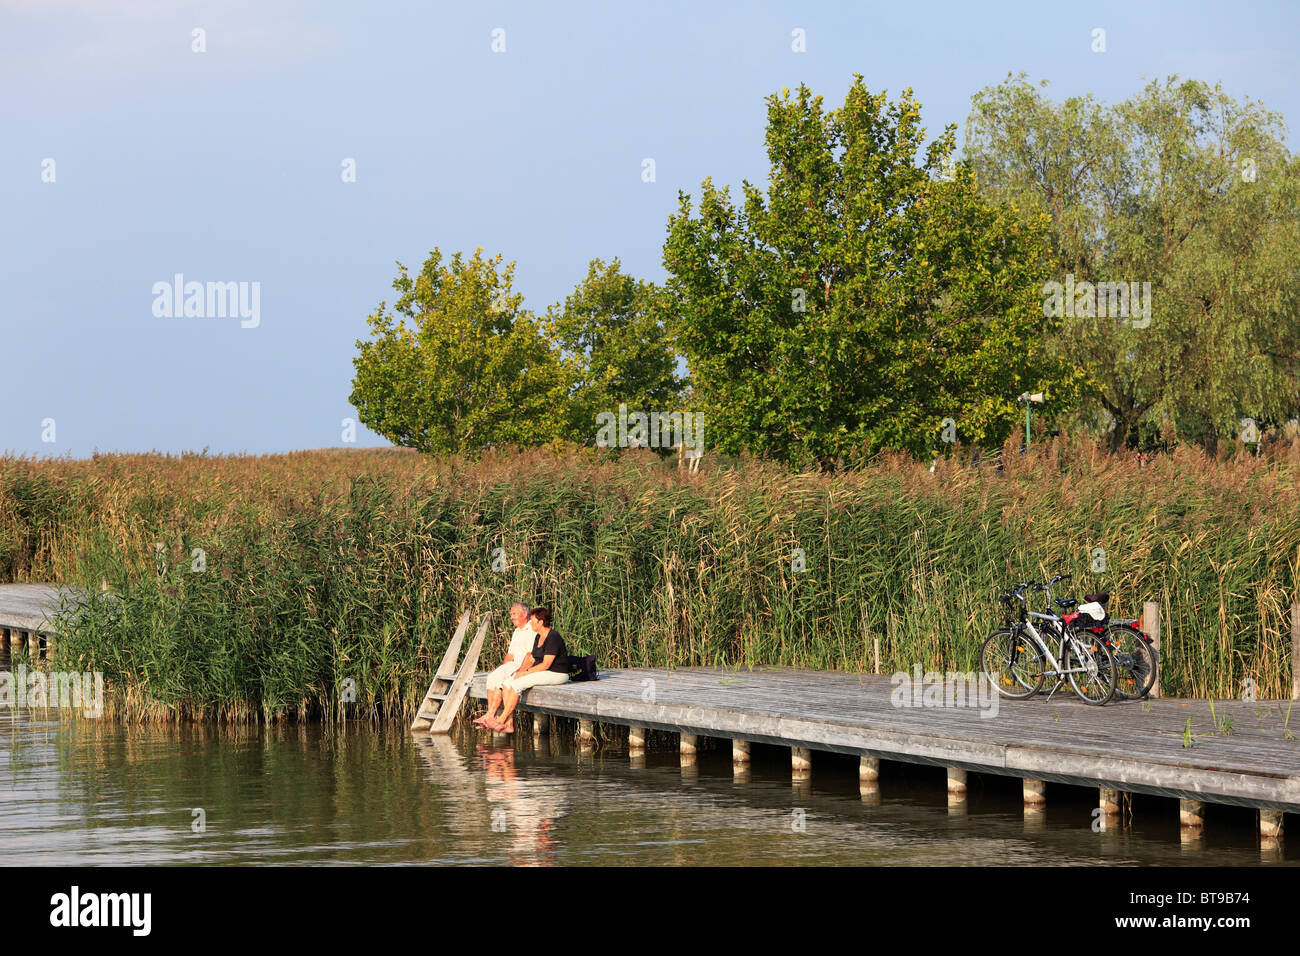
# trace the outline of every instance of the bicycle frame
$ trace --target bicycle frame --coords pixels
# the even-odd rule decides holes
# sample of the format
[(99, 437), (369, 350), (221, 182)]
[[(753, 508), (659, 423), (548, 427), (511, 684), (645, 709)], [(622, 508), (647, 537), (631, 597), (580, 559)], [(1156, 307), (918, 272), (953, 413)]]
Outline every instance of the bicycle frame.
[[(1036, 619), (1046, 622), (1045, 630), (1050, 629), (1057, 642), (1057, 653), (1064, 660), (1068, 641), (1071, 649), (1080, 660), (1086, 659), (1082, 647), (1075, 636), (1070, 633), (1070, 627), (1061, 616), (1053, 612), (1043, 613), (1030, 611), (1024, 597), (1018, 594), (1021, 604), (1020, 618), (1010, 625), (1015, 632), (1029, 635), (1050, 665), (1050, 669), (1044, 672), (1044, 676), (1055, 676), (1058, 680), (1048, 695), (1049, 700), (1064, 684), (1069, 674), (1087, 674), (1095, 678), (1095, 672), (1086, 666), (1066, 669), (1053, 653), (1050, 645), (1031, 619)], [(1051, 605), (1050, 585), (1041, 585), (1036, 588), (1047, 594), (1049, 609)]]

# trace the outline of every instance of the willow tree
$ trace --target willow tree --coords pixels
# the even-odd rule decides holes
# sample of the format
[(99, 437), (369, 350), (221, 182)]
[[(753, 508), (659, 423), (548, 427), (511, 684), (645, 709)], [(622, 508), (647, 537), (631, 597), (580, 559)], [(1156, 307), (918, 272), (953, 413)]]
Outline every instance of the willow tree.
[(390, 313), (384, 302), (368, 319), (372, 338), (358, 341), (351, 403), (365, 425), (396, 444), (431, 453), (472, 452), (494, 444), (536, 445), (559, 437), (563, 426), (564, 384), (556, 350), (542, 336), (536, 318), (522, 307), (522, 297), (512, 291), (514, 263), (503, 266), (501, 255), (486, 260), (479, 249), (467, 260), (459, 251), (446, 264), (436, 247), (414, 278), (401, 263), (393, 287), (399, 294)]
[(1065, 316), (1057, 344), (1062, 361), (1087, 364), (1093, 383), (1087, 418), (1108, 422), (1113, 446), (1157, 435), (1214, 443), (1242, 432), (1242, 418), (1274, 423), (1300, 411), (1300, 283), (1295, 249), (1300, 238), (1300, 167), (1283, 146), (1281, 118), (1254, 101), (1236, 101), (1216, 86), (1170, 78), (1149, 83), (1140, 94), (1110, 108), (1087, 96), (1068, 97), (1056, 104), (1020, 75), (975, 95), (967, 130), (967, 155), (988, 198), (1049, 216), (1058, 280), (1068, 277), (1073, 284), (1151, 283), (1150, 314), (1139, 320), (1080, 308)]
[(766, 147), (771, 169), (767, 193), (744, 181), (740, 206), (706, 178), (695, 215), (689, 195), (681, 194), (664, 249), (665, 305), (673, 313), (676, 339), (687, 359), (695, 403), (708, 419), (712, 445), (725, 452), (750, 451), (800, 465), (850, 460), (886, 447), (933, 451), (949, 440), (998, 445), (1020, 419), (1015, 398), (1024, 391), (1045, 392), (1065, 406), (1073, 400), (1077, 374), (1046, 360), (1039, 287), (1047, 273), (1046, 216), (1032, 217), (981, 199), (968, 168), (950, 164), (956, 139), (953, 127), (929, 144), (910, 90), (894, 102), (868, 91), (857, 76), (839, 109), (827, 111), (807, 87), (768, 97)]

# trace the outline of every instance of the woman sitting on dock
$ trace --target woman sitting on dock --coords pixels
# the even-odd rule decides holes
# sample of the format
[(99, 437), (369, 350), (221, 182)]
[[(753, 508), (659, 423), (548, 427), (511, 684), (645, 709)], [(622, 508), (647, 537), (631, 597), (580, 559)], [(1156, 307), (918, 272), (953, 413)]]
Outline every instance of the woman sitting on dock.
[(536, 635), (531, 661), (525, 657), (524, 666), (503, 684), (503, 712), (500, 720), (486, 722), (485, 726), (497, 732), (513, 734), (513, 713), (519, 701), (521, 693), (534, 686), (563, 684), (569, 680), (566, 646), (558, 630), (552, 627), (552, 613), (546, 607), (535, 607), (529, 613), (528, 625)]

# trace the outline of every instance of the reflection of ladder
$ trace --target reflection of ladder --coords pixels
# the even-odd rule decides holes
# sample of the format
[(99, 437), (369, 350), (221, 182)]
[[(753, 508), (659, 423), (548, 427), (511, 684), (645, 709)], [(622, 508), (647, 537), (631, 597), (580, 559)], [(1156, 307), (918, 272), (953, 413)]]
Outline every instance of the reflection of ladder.
[(447, 734), (456, 717), (475, 670), (491, 616), (490, 612), (484, 614), (476, 634), (459, 669), (455, 666), (470, 619), (470, 612), (466, 611), (462, 616), (449, 646), (410, 728), (416, 731), (428, 730), (432, 734)]

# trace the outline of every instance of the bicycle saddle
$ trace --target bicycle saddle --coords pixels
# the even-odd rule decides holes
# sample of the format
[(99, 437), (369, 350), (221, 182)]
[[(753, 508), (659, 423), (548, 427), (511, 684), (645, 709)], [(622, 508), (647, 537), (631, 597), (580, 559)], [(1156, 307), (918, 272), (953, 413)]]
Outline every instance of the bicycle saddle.
[(1079, 602), (1075, 599), (1056, 599), (1056, 603), (1060, 608), (1065, 609), (1074, 608)]

